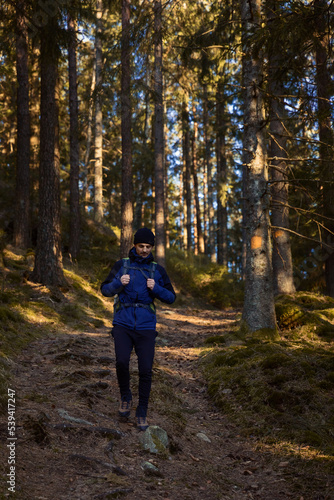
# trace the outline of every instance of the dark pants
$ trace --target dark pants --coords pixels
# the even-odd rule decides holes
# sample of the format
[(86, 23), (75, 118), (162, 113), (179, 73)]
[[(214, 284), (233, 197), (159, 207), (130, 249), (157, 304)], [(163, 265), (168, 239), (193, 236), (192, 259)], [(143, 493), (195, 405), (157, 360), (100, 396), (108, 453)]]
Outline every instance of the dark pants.
[(131, 353), (134, 346), (138, 360), (139, 380), (139, 402), (136, 413), (137, 416), (146, 416), (147, 411), (152, 379), (152, 370), (154, 355), (156, 334), (156, 330), (133, 330), (116, 324), (113, 328), (112, 333), (114, 340), (116, 359), (116, 369), (118, 382), (122, 399), (131, 400), (132, 396), (130, 388), (130, 380), (129, 365)]

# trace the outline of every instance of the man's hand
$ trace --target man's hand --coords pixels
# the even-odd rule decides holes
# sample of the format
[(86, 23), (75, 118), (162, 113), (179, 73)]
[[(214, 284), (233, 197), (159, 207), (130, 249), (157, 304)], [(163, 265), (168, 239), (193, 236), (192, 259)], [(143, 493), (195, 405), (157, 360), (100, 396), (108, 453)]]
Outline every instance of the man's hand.
[(123, 274), (120, 280), (123, 286), (125, 286), (129, 284), (130, 280), (130, 276), (129, 274), (125, 274), (124, 276)]
[(153, 289), (155, 285), (155, 280), (150, 278), (147, 281), (147, 286), (150, 290), (154, 290)]

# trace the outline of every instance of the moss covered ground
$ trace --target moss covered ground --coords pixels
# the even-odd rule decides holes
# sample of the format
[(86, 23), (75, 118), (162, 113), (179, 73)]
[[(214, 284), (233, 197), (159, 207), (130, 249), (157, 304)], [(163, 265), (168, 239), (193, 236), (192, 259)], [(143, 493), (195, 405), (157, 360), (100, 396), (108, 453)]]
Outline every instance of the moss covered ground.
[(234, 421), (244, 435), (258, 439), (259, 445), (282, 448), (294, 457), (298, 457), (306, 462), (310, 459), (319, 461), (334, 470), (334, 344), (333, 298), (311, 293), (300, 292), (293, 296), (279, 296), (276, 301), (276, 310), (280, 337), (277, 341), (273, 341), (245, 338), (240, 334), (239, 323), (227, 335), (207, 339), (202, 356), (202, 365), (208, 384), (209, 393), (220, 409)]

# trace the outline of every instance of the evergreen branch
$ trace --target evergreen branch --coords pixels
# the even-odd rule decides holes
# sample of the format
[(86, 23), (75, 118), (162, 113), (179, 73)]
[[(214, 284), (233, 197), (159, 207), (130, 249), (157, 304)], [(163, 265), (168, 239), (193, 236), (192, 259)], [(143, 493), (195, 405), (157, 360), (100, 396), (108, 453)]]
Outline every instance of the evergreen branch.
[(294, 158), (280, 157), (274, 156), (276, 157), (272, 157), (268, 158), (269, 161), (273, 160), (282, 161), (297, 161), (295, 162), (302, 161), (329, 161), (333, 161), (332, 159), (328, 160), (324, 160), (319, 158), (314, 158), (310, 157), (304, 158)]
[(276, 229), (289, 232), (290, 233), (303, 239), (317, 243), (322, 246), (327, 248), (332, 252), (330, 253), (334, 252), (334, 247), (327, 244), (320, 240), (314, 239), (316, 238), (311, 238), (301, 234), (288, 228), (277, 226), (271, 226), (271, 229)]
[[(299, 207), (295, 207), (288, 204), (289, 203), (284, 203), (278, 200), (274, 202), (276, 203), (287, 208), (295, 210), (297, 212), (302, 212), (306, 214), (312, 214), (319, 217), (323, 219), (330, 220), (328, 221), (334, 222), (334, 218), (326, 216), (323, 215), (316, 212), (314, 212), (311, 210), (303, 209)], [(318, 223), (318, 222), (316, 219), (312, 218), (311, 220)]]

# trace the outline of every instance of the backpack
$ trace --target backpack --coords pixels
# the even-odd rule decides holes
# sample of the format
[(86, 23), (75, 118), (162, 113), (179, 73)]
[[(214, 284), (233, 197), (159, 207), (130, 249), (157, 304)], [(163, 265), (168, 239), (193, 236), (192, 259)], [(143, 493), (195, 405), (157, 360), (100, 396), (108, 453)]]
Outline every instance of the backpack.
[[(122, 261), (123, 261), (122, 274), (123, 275), (128, 274), (128, 270), (130, 269), (139, 270), (147, 280), (148, 278), (143, 269), (139, 266), (131, 265), (130, 258), (123, 258)], [(150, 279), (154, 279), (156, 267), (157, 267), (157, 263), (151, 260), (150, 264), (149, 273), (149, 277)]]
[[(150, 263), (149, 272), (149, 276), (147, 276), (143, 269), (139, 266), (131, 265), (130, 258), (123, 258), (122, 275), (128, 274), (128, 269), (139, 270), (147, 280), (149, 278), (154, 279), (156, 267), (157, 267), (157, 263), (153, 261)], [(118, 295), (116, 295), (114, 301), (114, 311), (117, 312), (120, 308), (125, 307), (141, 307), (149, 310), (155, 314), (156, 310), (154, 303), (149, 304), (137, 303), (121, 303), (119, 299)]]

